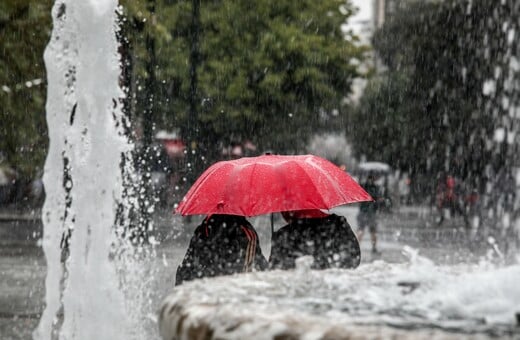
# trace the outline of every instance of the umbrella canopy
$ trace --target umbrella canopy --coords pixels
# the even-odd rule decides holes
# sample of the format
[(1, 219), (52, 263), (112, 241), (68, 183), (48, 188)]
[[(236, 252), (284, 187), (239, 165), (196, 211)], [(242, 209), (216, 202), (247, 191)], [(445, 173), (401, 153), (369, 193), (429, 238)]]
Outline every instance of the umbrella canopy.
[(265, 155), (256, 157), (245, 157), (238, 159), (218, 162), (211, 166), (198, 178), (177, 207), (176, 212), (185, 215), (212, 214), (226, 214), (248, 216), (253, 216), (275, 212), (309, 209), (330, 209), (336, 206), (354, 202), (371, 201), (372, 197), (353, 179), (344, 171), (334, 164), (322, 158), (312, 155), (298, 155), (294, 156), (280, 155)]

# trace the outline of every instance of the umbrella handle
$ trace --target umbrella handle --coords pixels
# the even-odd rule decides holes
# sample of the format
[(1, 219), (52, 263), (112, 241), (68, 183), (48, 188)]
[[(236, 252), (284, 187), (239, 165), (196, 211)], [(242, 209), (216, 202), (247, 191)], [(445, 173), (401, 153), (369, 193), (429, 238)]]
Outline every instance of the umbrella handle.
[(274, 231), (274, 213), (271, 213), (271, 242), (272, 242)]

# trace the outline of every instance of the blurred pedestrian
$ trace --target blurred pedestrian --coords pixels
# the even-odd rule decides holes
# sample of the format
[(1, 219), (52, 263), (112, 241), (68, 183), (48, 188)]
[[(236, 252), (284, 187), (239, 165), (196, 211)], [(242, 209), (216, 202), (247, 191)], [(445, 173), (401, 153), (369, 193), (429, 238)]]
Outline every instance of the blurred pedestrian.
[(404, 173), (400, 178), (398, 183), (399, 199), (401, 204), (404, 205), (410, 205), (411, 203), (411, 195), (410, 197), (411, 192), (410, 187), (411, 189), (411, 180), (407, 173)]
[(466, 227), (470, 227), (470, 223), (464, 207), (462, 187), (460, 183), (453, 176), (443, 173), (441, 173), (437, 189), (437, 206), (440, 214), (437, 224), (441, 226), (445, 218), (445, 211), (448, 210), (452, 218), (456, 213), (462, 216)]
[(314, 261), (311, 267), (315, 269), (338, 268), (356, 268), (360, 262), (360, 247), (355, 235), (345, 217), (321, 212), (320, 210), (301, 210), (281, 213), (288, 224), (277, 231), (273, 233), (270, 260), (270, 266), (274, 269), (290, 269), (295, 267), (295, 261), (298, 257), (308, 255), (313, 256)]
[(263, 255), (260, 247), (257, 232), (249, 222), (242, 216), (214, 214), (207, 216), (195, 230), (184, 258), (176, 273), (176, 285), (199, 278), (216, 276), (267, 269), (268, 265), (267, 261)]
[(377, 246), (377, 212), (379, 204), (383, 201), (383, 198), (378, 187), (375, 182), (375, 174), (369, 173), (365, 182), (360, 185), (370, 194), (374, 201), (364, 202), (361, 203), (358, 215), (358, 224), (357, 237), (360, 243), (361, 242), (366, 228), (368, 228), (371, 236), (372, 249), (372, 253), (377, 254), (379, 253)]
[(0, 166), (0, 204), (7, 203), (8, 203), (11, 194), (12, 186), (12, 180), (9, 174), (9, 168)]

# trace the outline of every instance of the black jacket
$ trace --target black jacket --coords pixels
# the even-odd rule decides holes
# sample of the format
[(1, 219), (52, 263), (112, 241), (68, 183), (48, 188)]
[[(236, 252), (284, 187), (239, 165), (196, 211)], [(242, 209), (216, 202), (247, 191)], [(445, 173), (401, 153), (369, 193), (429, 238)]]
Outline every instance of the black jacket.
[(360, 249), (358, 241), (350, 226), (344, 217), (333, 214), (323, 218), (317, 218), (299, 219), (281, 228), (273, 234), (270, 261), (270, 266), (275, 269), (289, 269), (295, 267), (295, 259), (301, 256), (310, 255), (314, 257), (313, 269), (340, 268), (354, 268), (358, 266), (360, 262)]
[(223, 215), (210, 215), (196, 228), (184, 258), (176, 273), (176, 286), (185, 281), (205, 277), (210, 277), (251, 271), (252, 269), (263, 270), (269, 267), (260, 247), (257, 233), (249, 222), (243, 216)]
[(360, 203), (360, 213), (367, 215), (375, 215), (378, 208), (378, 202), (381, 197), (379, 187), (375, 183), (371, 182), (366, 182), (362, 185), (363, 189), (376, 201), (366, 201)]

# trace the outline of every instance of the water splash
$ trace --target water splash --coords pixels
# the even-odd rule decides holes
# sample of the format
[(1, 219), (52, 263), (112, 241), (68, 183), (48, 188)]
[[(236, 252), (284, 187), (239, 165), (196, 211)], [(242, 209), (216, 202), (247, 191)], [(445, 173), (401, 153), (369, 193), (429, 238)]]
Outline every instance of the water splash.
[(362, 265), (355, 270), (331, 269), (316, 271), (297, 270), (251, 273), (191, 281), (179, 286), (164, 300), (159, 317), (159, 324), (164, 339), (170, 339), (175, 333), (182, 339), (187, 338), (188, 333), (182, 333), (194, 325), (203, 329), (207, 324), (216, 338), (247, 338), (254, 334), (261, 334), (267, 338), (290, 334), (290, 328), (297, 334), (309, 336), (310, 332), (318, 338), (327, 338), (328, 331), (333, 328), (344, 329), (343, 336), (351, 335), (368, 334), (356, 328), (361, 325), (375, 326), (378, 331), (376, 338), (399, 338), (395, 332), (396, 328), (410, 330), (407, 337), (423, 338), (421, 331), (426, 329), (434, 337), (432, 330), (438, 330), (438, 338), (479, 338), (490, 336), (519, 336), (516, 321), (520, 299), (520, 291), (517, 283), (520, 278), (520, 265), (498, 266), (484, 258), (478, 263), (461, 263), (457, 265), (439, 265), (419, 254), (419, 250), (406, 246), (402, 249), (408, 260), (402, 263), (394, 264), (378, 261)]
[[(43, 246), (47, 262), (46, 293), (46, 307), (34, 336), (35, 339), (61, 338), (66, 339), (130, 339), (130, 321), (125, 312), (125, 297), (120, 286), (114, 262), (109, 260), (116, 242), (114, 230), (116, 203), (122, 197), (122, 178), (119, 161), (130, 147), (122, 131), (122, 118), (120, 99), (125, 95), (119, 87), (120, 65), (117, 52), (116, 29), (117, 0), (98, 0), (80, 1), (64, 0), (55, 2), (52, 13), (54, 26), (52, 36), (45, 53), (48, 82), (48, 93), (46, 107), (50, 144), (45, 166), (44, 182), (47, 196), (43, 212), (44, 233)], [(67, 241), (70, 252), (65, 263), (59, 244), (68, 232), (71, 236)]]

